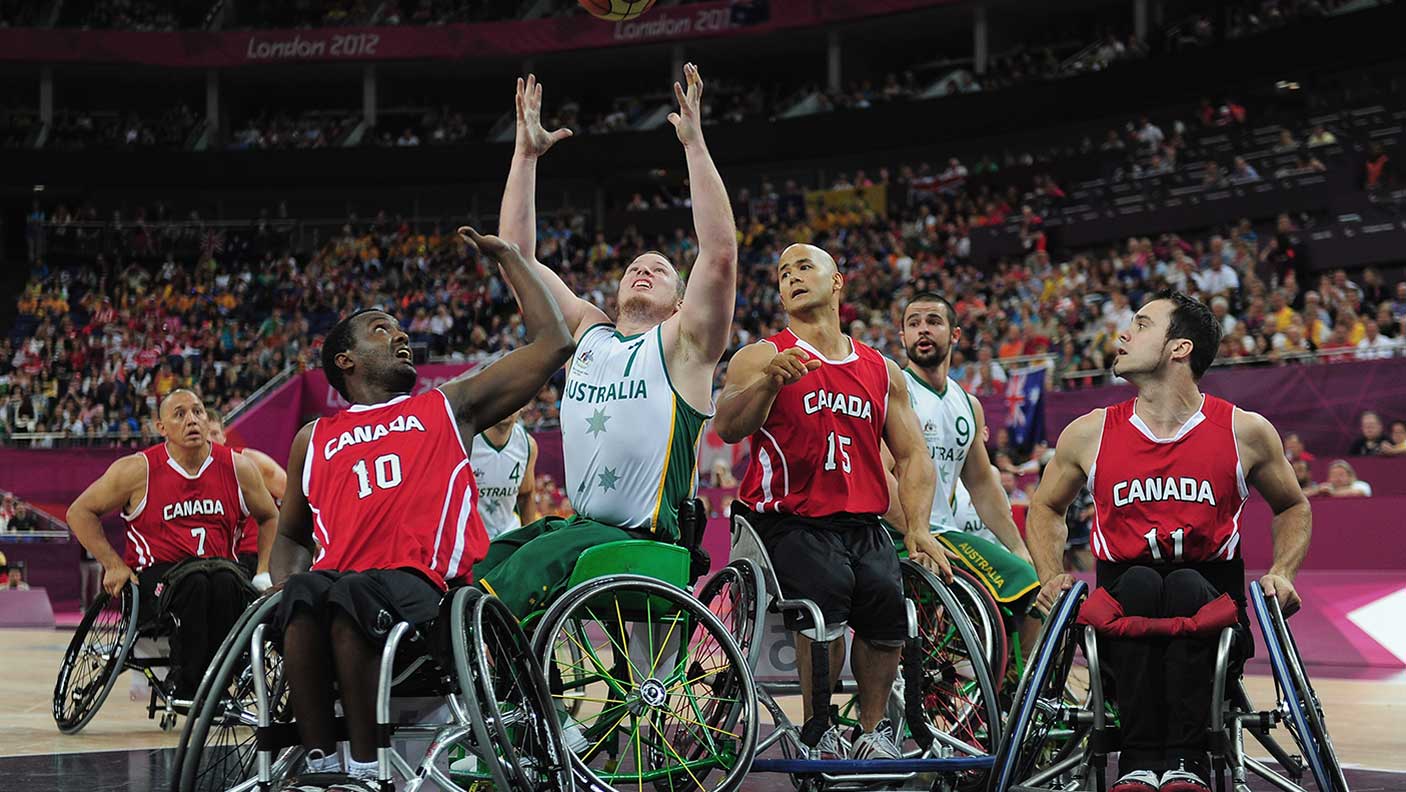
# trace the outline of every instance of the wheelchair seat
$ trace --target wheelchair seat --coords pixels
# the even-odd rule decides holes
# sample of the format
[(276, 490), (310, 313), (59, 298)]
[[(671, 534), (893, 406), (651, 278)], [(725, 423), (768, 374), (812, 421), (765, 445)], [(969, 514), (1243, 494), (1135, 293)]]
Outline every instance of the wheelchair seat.
[(632, 539), (610, 542), (587, 549), (578, 559), (568, 580), (567, 589), (595, 579), (620, 575), (638, 575), (654, 578), (686, 590), (696, 576), (693, 561), (700, 548), (707, 512), (701, 500), (690, 499), (681, 504), (679, 510), (680, 539), (676, 544), (650, 539)]

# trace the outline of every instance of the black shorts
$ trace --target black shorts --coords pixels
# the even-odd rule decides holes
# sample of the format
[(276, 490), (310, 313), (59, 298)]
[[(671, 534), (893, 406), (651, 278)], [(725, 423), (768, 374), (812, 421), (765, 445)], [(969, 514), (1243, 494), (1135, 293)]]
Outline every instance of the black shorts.
[(281, 633), (300, 607), (306, 607), (322, 625), (330, 625), (334, 606), (349, 614), (367, 637), (378, 642), (383, 640), (396, 623), (403, 621), (419, 626), (432, 622), (437, 616), (444, 593), (418, 573), (400, 569), (357, 572), (315, 571), (292, 575), (285, 583), (276, 623)]
[[(757, 530), (767, 551), (785, 597), (814, 600), (829, 626), (848, 623), (858, 636), (871, 641), (896, 642), (906, 640), (908, 627), (898, 555), (886, 531), (875, 516), (837, 515), (820, 519), (794, 515), (749, 514), (747, 519)], [(786, 614), (786, 626), (793, 631), (811, 628), (809, 616)]]

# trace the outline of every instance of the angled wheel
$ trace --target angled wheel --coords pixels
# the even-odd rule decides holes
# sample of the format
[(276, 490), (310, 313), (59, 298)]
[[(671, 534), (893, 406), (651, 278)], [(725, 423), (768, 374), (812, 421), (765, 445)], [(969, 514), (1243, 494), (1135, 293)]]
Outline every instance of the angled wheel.
[(953, 583), (949, 588), (970, 621), (988, 659), (993, 683), (999, 696), (1003, 689), (1009, 663), (1009, 641), (997, 602), (984, 585), (974, 576), (966, 570), (953, 565)]
[(996, 752), (990, 787), (991, 792), (1005, 792), (1014, 785), (1023, 783), (1053, 759), (1063, 759), (1077, 744), (1068, 733), (1067, 722), (1072, 709), (1067, 699), (1066, 684), (1074, 664), (1079, 632), (1074, 621), (1079, 608), (1087, 594), (1087, 584), (1077, 580), (1073, 586), (1062, 594), (1045, 623), (1015, 695), (1003, 738)]
[(584, 703), (572, 727), (580, 729), (586, 744), (570, 757), (578, 785), (590, 790), (640, 789), (647, 783), (659, 790), (725, 792), (739, 788), (754, 757), (758, 729), (756, 692), (747, 659), (725, 624), (698, 600), (670, 584), (633, 574), (590, 580), (565, 593), (545, 614), (534, 637), (534, 653), (548, 668), (571, 658), (561, 647), (563, 643), (578, 644), (580, 668), (563, 668), (557, 677), (570, 686), (553, 697)]
[(1286, 726), (1294, 738), (1321, 792), (1346, 792), (1349, 788), (1327, 731), (1322, 706), (1309, 681), (1292, 634), (1276, 598), (1266, 597), (1258, 581), (1251, 581), (1250, 598), (1263, 632), (1270, 657), (1278, 701), (1287, 708)]
[(760, 657), (765, 622), (761, 607), (760, 593), (764, 584), (761, 570), (755, 562), (749, 559), (737, 559), (715, 574), (698, 590), (697, 599), (712, 612), (729, 631), (751, 666), (755, 666)]
[[(281, 656), (271, 634), (265, 627), (263, 669), (254, 669), (250, 661), (250, 643), (256, 628), (270, 623), (282, 595), (276, 592), (257, 601), (247, 609), (225, 639), (215, 660), (203, 678), (182, 733), (177, 755), (173, 792), (223, 792), (256, 777), (257, 757), (256, 731), (258, 716), (253, 674), (262, 673), (267, 683), (275, 722), (289, 720), (290, 714)], [(286, 749), (275, 764), (287, 764), (293, 757)]]
[[(982, 755), (994, 752), (1000, 737), (1000, 710), (985, 648), (958, 598), (936, 575), (906, 558), (900, 563), (905, 597), (914, 603), (917, 617), (916, 668), (912, 650), (905, 650), (903, 673), (906, 687), (917, 687), (904, 693), (911, 712), (908, 727), (919, 745), (925, 748), (935, 740), (959, 755)], [(987, 770), (975, 770), (961, 774), (956, 781), (961, 789), (974, 789), (985, 785)]]
[(516, 619), (501, 601), (470, 586), (455, 591), (452, 609), (456, 621), (451, 627), (452, 650), (460, 689), (472, 692), (470, 702), (477, 716), (470, 718), (481, 757), (498, 788), (568, 792), (574, 788), (568, 753), (563, 742), (561, 729), (541, 666), (535, 662), (529, 643)]
[(139, 596), (134, 584), (125, 585), (115, 599), (104, 591), (90, 605), (68, 646), (55, 686), (53, 700), (53, 716), (60, 731), (66, 734), (77, 733), (95, 716), (124, 667), (126, 659), (137, 638)]

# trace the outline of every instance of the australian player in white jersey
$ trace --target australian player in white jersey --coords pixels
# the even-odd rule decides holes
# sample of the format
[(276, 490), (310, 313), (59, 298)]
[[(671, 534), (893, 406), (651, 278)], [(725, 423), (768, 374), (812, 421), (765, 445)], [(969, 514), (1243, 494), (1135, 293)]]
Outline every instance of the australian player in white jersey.
[(536, 442), (519, 421), (520, 410), (475, 436), (470, 459), (478, 489), (477, 507), (490, 540), (536, 520), (537, 516), (533, 495), (535, 490), (535, 471), (538, 449)]
[[(615, 296), (619, 314), (613, 322), (601, 307), (575, 294), (558, 275), (539, 263), (539, 270), (556, 299), (577, 344), (562, 393), (561, 425), (567, 494), (576, 512), (572, 518), (543, 518), (494, 539), (486, 558), (474, 567), (476, 581), (523, 617), (561, 592), (582, 550), (608, 542), (644, 537), (672, 541), (679, 536), (678, 507), (696, 491), (697, 449), (704, 423), (712, 413), (712, 374), (728, 344), (736, 295), (737, 257), (736, 227), (727, 192), (704, 141), (700, 110), (703, 82), (696, 67), (689, 63), (684, 70), (687, 87), (674, 83), (679, 109), (668, 117), (685, 152), (698, 251), (685, 288), (683, 276), (663, 254), (645, 251), (627, 262)], [(530, 255), (536, 248), (535, 175), (537, 158), (572, 133), (565, 129), (549, 132), (540, 125), (542, 89), (531, 75), (518, 85), (516, 145), (502, 202), (500, 233)]]
[[(1010, 505), (982, 441), (985, 418), (980, 403), (949, 376), (950, 354), (961, 335), (951, 303), (936, 293), (922, 291), (909, 300), (903, 311), (901, 334), (909, 362), (903, 373), (937, 474), (937, 483), (929, 526), (950, 556), (976, 576), (1011, 615), (1021, 634), (1022, 649), (1028, 652), (1038, 633), (1039, 621), (1023, 617), (1038, 590), (1038, 581), (1029, 553), (1013, 520)], [(965, 487), (973, 514), (958, 514), (957, 488)], [(973, 521), (991, 537), (967, 527)]]

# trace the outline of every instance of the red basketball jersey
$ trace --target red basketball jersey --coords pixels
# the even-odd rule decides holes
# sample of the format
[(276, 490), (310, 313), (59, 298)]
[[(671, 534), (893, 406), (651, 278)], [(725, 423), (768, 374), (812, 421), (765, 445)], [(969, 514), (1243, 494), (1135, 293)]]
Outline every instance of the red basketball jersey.
[(1189, 563), (1216, 560), (1232, 560), (1239, 557), (1239, 518), (1248, 493), (1233, 430), (1233, 404), (1207, 394), (1200, 410), (1171, 438), (1159, 440), (1134, 412), (1135, 399), (1106, 408), (1097, 456), (1088, 481), (1096, 509), (1090, 544), (1094, 555), (1101, 560), (1120, 562)]
[(232, 559), (234, 542), (240, 525), (248, 514), (235, 472), (233, 452), (225, 446), (211, 444), (211, 452), (195, 475), (189, 474), (170, 458), (166, 443), (142, 451), (147, 463), (146, 495), (132, 513), (122, 515), (127, 524), (127, 540), (123, 562), (137, 571), (158, 563), (175, 563), (191, 557)]
[(751, 436), (750, 463), (739, 489), (739, 498), (757, 512), (774, 512), (819, 517), (841, 513), (882, 515), (888, 510), (889, 496), (880, 449), (886, 415), (889, 375), (886, 360), (873, 349), (851, 339), (852, 353), (843, 360), (829, 361), (788, 329), (768, 339), (779, 352), (797, 346), (822, 363), (821, 367), (779, 391), (764, 425)]
[(321, 549), (311, 568), (344, 571), (407, 568), (417, 570), (442, 587), (445, 580), (468, 575), (473, 563), (484, 557), (489, 539), (477, 514), (475, 478), (447, 397), (436, 388), (417, 396), (404, 395), (378, 405), (357, 405), (315, 422), (302, 474), (304, 491), (314, 516), (314, 532)]

